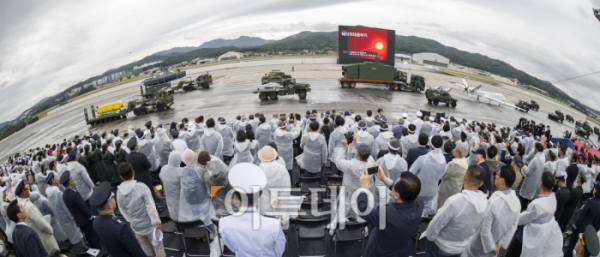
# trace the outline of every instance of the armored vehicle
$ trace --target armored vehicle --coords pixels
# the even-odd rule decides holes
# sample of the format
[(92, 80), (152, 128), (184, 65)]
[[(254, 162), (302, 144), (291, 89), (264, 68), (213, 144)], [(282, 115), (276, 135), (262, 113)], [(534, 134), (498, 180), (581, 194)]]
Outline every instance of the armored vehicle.
[(587, 139), (589, 138), (590, 132), (586, 130), (582, 127), (578, 126), (576, 126), (575, 131), (576, 135), (583, 137)]
[(267, 73), (261, 78), (261, 82), (263, 85), (271, 82), (278, 83), (282, 85), (287, 86), (290, 82), (292, 78), (291, 75), (288, 75), (278, 70), (274, 70), (268, 73)]
[(213, 80), (212, 75), (207, 72), (206, 73), (199, 75), (195, 80), (197, 85), (205, 89), (209, 88), (210, 86), (211, 84), (212, 86)]
[(430, 87), (425, 91), (425, 95), (427, 99), (430, 104), (432, 103), (437, 106), (440, 102), (444, 103), (448, 106), (456, 107), (457, 103), (456, 99), (451, 97), (450, 93), (450, 89), (443, 89), (440, 87), (436, 88), (432, 88)]
[(181, 71), (177, 70), (177, 72), (172, 72), (170, 71), (166, 68), (161, 67), (157, 76), (153, 76), (154, 72), (149, 77), (142, 81), (142, 84), (146, 86), (151, 86), (165, 83), (174, 80), (185, 77), (186, 73), (186, 71)]
[(574, 119), (571, 115), (567, 114), (565, 119), (570, 122), (573, 123), (574, 121)]
[(269, 99), (274, 100), (278, 98), (278, 96), (291, 95), (298, 94), (300, 99), (305, 99), (307, 92), (311, 92), (311, 88), (309, 84), (300, 83), (296, 83), (295, 79), (291, 79), (286, 86), (275, 83), (269, 83), (258, 88), (258, 89), (252, 92), (255, 94), (259, 94), (259, 99), (263, 100), (267, 100)]
[(342, 88), (355, 88), (357, 83), (383, 84), (393, 90), (404, 90), (420, 92), (425, 90), (425, 78), (418, 75), (411, 75), (411, 80), (409, 84), (407, 80), (408, 78), (407, 73), (396, 69), (393, 66), (382, 64), (377, 56), (374, 62), (367, 62), (347, 65), (342, 67), (342, 78), (338, 80)]
[(534, 101), (535, 100), (529, 100), (531, 101), (527, 102), (528, 108), (533, 110), (538, 111), (539, 109), (539, 104)]
[(195, 79), (196, 80), (191, 80), (190, 76), (179, 81), (178, 85), (174, 87), (173, 88), (174, 91), (180, 89), (184, 90), (185, 92), (197, 89), (198, 87), (202, 87), (204, 89), (208, 89), (212, 83), (212, 76), (207, 72), (203, 74), (202, 74)]
[(526, 113), (527, 112), (529, 111), (529, 105), (527, 104), (528, 103), (522, 100), (518, 100), (520, 101), (516, 104), (516, 107), (518, 107), (522, 109), (523, 111), (524, 109)]
[(549, 113), (548, 116), (549, 119), (562, 123), (563, 123), (564, 119), (564, 116), (562, 112), (558, 110), (556, 110), (555, 113)]
[(594, 127), (594, 134), (599, 135), (600, 135), (600, 129), (598, 127)]

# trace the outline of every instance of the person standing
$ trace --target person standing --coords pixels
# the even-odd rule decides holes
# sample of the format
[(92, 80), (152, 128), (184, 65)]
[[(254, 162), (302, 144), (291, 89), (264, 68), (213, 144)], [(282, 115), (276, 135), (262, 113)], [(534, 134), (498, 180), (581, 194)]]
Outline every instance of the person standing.
[(314, 121), (307, 126), (307, 133), (303, 135), (301, 139), (300, 146), (305, 151), (297, 157), (298, 163), (303, 169), (313, 175), (320, 174), (322, 168), (324, 164), (327, 160), (327, 146), (325, 138), (317, 132), (319, 128), (318, 122)]
[(436, 213), (432, 205), (433, 203), (433, 198), (438, 194), (438, 182), (442, 176), (446, 166), (446, 162), (441, 149), (442, 143), (443, 141), (440, 136), (433, 136), (430, 143), (432, 151), (419, 157), (409, 169), (410, 172), (418, 176), (422, 184), (422, 189), (419, 196), (422, 200), (424, 204), (424, 215), (431, 215)]
[(178, 151), (174, 151), (170, 153), (168, 165), (163, 166), (159, 175), (163, 185), (170, 217), (172, 220), (177, 221), (179, 214), (179, 206), (181, 186), (180, 176), (181, 174), (182, 168), (180, 168), (181, 160), (181, 153)]
[(102, 182), (93, 193), (90, 199), (90, 203), (96, 208), (100, 214), (93, 222), (93, 229), (98, 232), (98, 238), (106, 250), (113, 256), (136, 257), (144, 257), (148, 256), (141, 247), (140, 244), (128, 224), (122, 222), (114, 216), (114, 212), (117, 206), (114, 198), (114, 194), (110, 191), (111, 187), (108, 182)]
[(520, 210), (521, 210), (520, 201), (515, 192), (511, 188), (516, 178), (514, 170), (507, 166), (503, 166), (497, 174), (494, 181), (497, 191), (494, 192), (489, 199), (486, 211), (486, 216), (480, 228), (471, 239), (469, 245), (463, 255), (467, 257), (492, 257), (498, 255), (501, 248), (507, 248), (517, 228), (517, 224)]
[[(107, 181), (110, 182), (115, 182), (119, 181), (118, 176), (117, 166), (115, 163), (115, 158), (113, 154), (108, 149), (106, 144), (102, 144), (102, 161), (104, 165), (104, 169), (106, 176)], [(89, 195), (91, 195), (91, 191), (90, 190)]]
[[(65, 242), (69, 239), (66, 234), (58, 219), (57, 214), (52, 206), (49, 202), (47, 198), (41, 195), (40, 192), (31, 192), (29, 198), (32, 203), (36, 206), (43, 216), (50, 216), (50, 224), (53, 229), (53, 235), (57, 242)], [(72, 243), (79, 243), (79, 241), (71, 242)]]
[(174, 145), (172, 141), (168, 138), (167, 134), (167, 130), (160, 127), (159, 127), (157, 131), (156, 136), (157, 140), (155, 145), (155, 149), (157, 153), (159, 160), (161, 166), (163, 167), (167, 165), (168, 164), (168, 160), (171, 152), (176, 150)]
[(478, 189), (481, 191), (485, 194), (487, 194), (491, 193), (492, 186), (491, 185), (491, 173), (489, 168), (485, 162), (486, 156), (486, 152), (485, 150), (480, 148), (475, 151), (471, 151), (474, 156), (475, 161), (485, 172), (485, 177), (483, 183), (484, 181), (483, 185)]
[(66, 188), (63, 194), (63, 200), (70, 213), (71, 213), (77, 225), (85, 236), (89, 246), (96, 249), (101, 249), (101, 245), (97, 236), (92, 226), (93, 216), (90, 209), (83, 199), (79, 192), (73, 189), (73, 180), (69, 171), (65, 171), (61, 176), (58, 182)]
[[(380, 167), (376, 175), (379, 180), (384, 183), (391, 191), (390, 195), (393, 201), (386, 204), (385, 213), (385, 228), (380, 227), (381, 223), (379, 211), (381, 209), (373, 208), (369, 213), (360, 216), (365, 220), (375, 227), (370, 235), (365, 250), (365, 256), (370, 257), (402, 256), (407, 257), (412, 253), (412, 237), (413, 233), (417, 228), (420, 221), (423, 210), (423, 204), (421, 200), (417, 198), (421, 188), (421, 184), (419, 178), (410, 172), (403, 172), (396, 182), (386, 177), (384, 170)], [(356, 190), (359, 192), (358, 199), (358, 207), (360, 212), (364, 213), (368, 207), (368, 201), (367, 196), (369, 192), (370, 182), (370, 178), (366, 169), (360, 178), (361, 189)]]
[(47, 257), (49, 256), (37, 233), (27, 225), (26, 220), (28, 217), (27, 213), (23, 206), (14, 199), (8, 206), (6, 211), (8, 218), (16, 224), (16, 225), (12, 233), (12, 239), (18, 257)]
[(426, 134), (428, 138), (433, 135), (431, 134), (433, 126), (433, 121), (435, 121), (435, 118), (431, 116), (429, 116), (429, 121), (424, 122), (421, 126), (418, 132), (419, 134), (424, 133)]
[[(286, 239), (279, 220), (260, 215), (257, 209), (258, 199), (255, 199), (256, 195), (260, 195), (267, 183), (267, 179), (261, 168), (253, 164), (247, 163), (241, 163), (233, 166), (228, 175), (229, 181), (231, 185), (235, 190), (234, 197), (240, 201), (240, 208), (243, 213), (239, 216), (232, 215), (219, 219), (219, 234), (223, 240), (224, 244), (236, 254), (236, 256), (243, 257), (259, 256), (270, 257), (281, 257), (285, 251)], [(260, 222), (253, 222), (256, 218)], [(260, 223), (260, 227), (256, 225)]]
[(400, 119), (399, 117), (398, 125), (395, 127), (394, 127), (392, 131), (394, 136), (395, 137), (399, 139), (403, 138), (402, 137), (402, 131), (404, 128), (404, 122), (405, 122), (403, 117), (401, 117)]
[(374, 158), (378, 159), (379, 158), (386, 154), (387, 154), (388, 148), (388, 144), (392, 137), (393, 137), (393, 133), (387, 130), (389, 130), (388, 125), (384, 123), (383, 122), (380, 126), (380, 132), (377, 137), (374, 141), (374, 148), (372, 148)]
[[(295, 119), (293, 124), (289, 124), (289, 122), (280, 121), (276, 130), (273, 135), (273, 141), (277, 144), (278, 148), (278, 153), (284, 160), (286, 164), (286, 168), (290, 174), (293, 168), (293, 140), (298, 137), (301, 132), (301, 128), (297, 127), (296, 128), (297, 122)], [(285, 129), (290, 125), (292, 130), (293, 131), (289, 132)]]
[(402, 137), (401, 139), (402, 153), (402, 157), (406, 160), (410, 149), (418, 147), (420, 144), (420, 142), (418, 142), (419, 137), (415, 134), (415, 126), (414, 124), (410, 124), (407, 129), (408, 135)]
[(580, 202), (583, 195), (583, 191), (582, 186), (585, 180), (583, 176), (577, 174), (576, 179), (576, 183), (573, 189), (571, 189), (568, 202), (565, 206), (562, 214), (559, 221), (559, 225), (562, 231), (564, 232), (570, 220), (572, 219), (575, 209)]
[(345, 134), (349, 131), (344, 125), (344, 119), (340, 117), (336, 117), (335, 122), (337, 126), (330, 134), (328, 145), (328, 154), (330, 157), (331, 162), (332, 160), (332, 165), (331, 169), (332, 174), (339, 174), (339, 173), (336, 161), (337, 152), (341, 151), (341, 141), (345, 138)]
[[(357, 123), (357, 133), (356, 131), (357, 138), (356, 138), (359, 143), (367, 144), (368, 145), (373, 149), (377, 149), (375, 146), (375, 140), (371, 134), (366, 131), (367, 129), (366, 121), (362, 120)], [(377, 156), (372, 154), (373, 158)], [(352, 154), (353, 156), (356, 154)]]
[(146, 256), (153, 256), (153, 249), (157, 257), (165, 257), (166, 255), (163, 244), (160, 240), (157, 246), (152, 246), (153, 231), (161, 229), (161, 223), (151, 192), (147, 186), (143, 183), (138, 182), (134, 180), (135, 172), (133, 167), (128, 161), (119, 167), (119, 174), (123, 182), (118, 186), (117, 195), (117, 205), (123, 216), (129, 223)]
[[(381, 158), (377, 160), (376, 164), (381, 167), (386, 177), (390, 178), (392, 181), (396, 181), (400, 177), (401, 173), (407, 170), (407, 164), (405, 160), (400, 157), (399, 153), (401, 149), (399, 140), (395, 138), (389, 141), (388, 148), (388, 153)], [(380, 185), (378, 181), (376, 185)]]
[[(115, 149), (113, 154), (115, 158), (116, 165), (117, 167), (120, 166), (121, 163), (126, 162), (127, 153), (126, 149), (122, 148), (122, 141), (120, 140), (116, 140), (115, 143)], [(118, 170), (116, 174), (117, 180), (115, 181), (119, 181)]]
[(183, 131), (178, 131), (174, 130), (170, 132), (173, 139), (173, 145), (174, 145), (176, 150), (180, 152), (184, 152), (187, 148), (188, 149), (187, 145), (184, 140), (180, 139), (179, 140), (179, 135), (187, 132)]
[(538, 187), (539, 182), (544, 169), (545, 157), (543, 151), (543, 147), (541, 143), (536, 143), (534, 153), (535, 151), (535, 156), (531, 162), (531, 164), (525, 162), (525, 165), (521, 168), (521, 172), (524, 177), (522, 186), (520, 190), (519, 197), (521, 201), (521, 206), (522, 210), (526, 210), (529, 202), (533, 200)]
[(209, 118), (206, 123), (206, 128), (203, 136), (200, 143), (200, 148), (202, 151), (206, 151), (211, 155), (216, 156), (223, 160), (223, 146), (224, 142), (222, 137), (220, 133), (216, 133), (215, 126), (215, 122), (213, 118)]
[(422, 126), (424, 122), (422, 118), (423, 114), (421, 111), (417, 111), (416, 114), (416, 118), (411, 124), (415, 125), (415, 132), (421, 134), (419, 133), (421, 126)]
[(63, 194), (58, 187), (58, 178), (54, 177), (54, 173), (49, 173), (47, 180), (49, 186), (46, 191), (48, 198), (57, 214), (61, 226), (68, 237), (70, 243), (74, 245), (82, 242), (83, 236), (74, 219), (74, 217), (71, 213), (69, 209), (66, 205), (63, 198)]
[[(427, 145), (429, 141), (429, 139), (426, 134), (423, 133), (418, 135), (418, 142), (419, 146), (417, 147), (411, 148), (409, 149), (405, 158), (407, 162), (408, 166), (409, 170), (410, 169), (415, 161), (421, 156), (425, 155), (429, 152), (429, 148), (428, 150)], [(445, 157), (444, 160), (445, 162)]]
[(592, 198), (586, 201), (584, 205), (581, 210), (577, 219), (573, 225), (573, 231), (566, 233), (571, 235), (570, 242), (565, 253), (565, 257), (571, 257), (574, 248), (577, 242), (578, 236), (580, 233), (584, 233), (585, 229), (588, 225), (598, 225), (594, 224), (595, 220), (600, 216), (600, 182), (596, 182), (594, 185)]
[[(152, 178), (154, 173), (158, 171), (159, 162), (157, 156), (156, 151), (154, 146), (158, 140), (158, 137), (154, 138), (155, 128), (150, 126), (149, 131), (147, 130), (143, 132), (137, 130), (137, 140), (136, 140), (138, 148), (136, 151), (146, 156), (148, 161), (152, 165), (148, 169), (149, 181), (152, 182)], [(127, 162), (131, 162), (126, 158)], [(135, 165), (133, 164), (135, 169)], [(145, 183), (145, 181), (141, 181)]]
[(555, 212), (555, 219), (558, 223), (560, 219), (564, 210), (565, 206), (568, 202), (570, 197), (570, 193), (569, 189), (566, 188), (565, 178), (565, 174), (567, 174), (563, 171), (558, 171), (555, 175), (555, 176), (557, 183), (558, 189), (555, 194), (557, 202), (557, 208)]
[[(467, 161), (465, 157), (467, 151), (465, 145), (459, 144), (453, 152), (455, 158), (450, 162), (446, 166), (442, 176), (440, 180), (440, 184), (438, 188), (437, 207), (437, 211), (444, 205), (445, 201), (450, 197), (461, 192), (463, 187), (462, 180), (465, 174), (468, 167)], [(451, 142), (446, 142), (447, 145)]]
[(271, 210), (273, 205), (277, 203), (280, 196), (284, 197), (290, 194), (288, 192), (283, 191), (276, 193), (278, 191), (274, 191), (272, 196), (270, 189), (290, 189), (292, 184), (290, 176), (286, 169), (275, 160), (278, 155), (276, 150), (270, 146), (266, 146), (258, 152), (258, 157), (261, 161), (260, 166), (266, 177), (267, 181), (260, 198), (261, 212), (265, 213)]
[(126, 157), (126, 162), (130, 164), (136, 172), (135, 173), (135, 180), (139, 182), (143, 183), (152, 191), (153, 186), (152, 182), (152, 178), (149, 169), (153, 166), (148, 159), (144, 154), (138, 152), (139, 147), (138, 146), (137, 139), (138, 138), (134, 137), (128, 141), (128, 148), (131, 149), (131, 153)]
[(233, 157), (234, 153), (233, 146), (233, 137), (234, 137), (232, 129), (226, 124), (226, 119), (221, 117), (220, 119), (219, 117), (219, 124), (216, 129), (216, 133), (217, 131), (222, 137), (222, 146), (223, 144), (222, 153), (222, 157), (225, 164), (229, 165), (230, 162)]
[(259, 119), (259, 124), (255, 130), (256, 139), (258, 142), (258, 147), (259, 151), (261, 149), (270, 142), (272, 141), (271, 134), (271, 128), (269, 124), (266, 121), (265, 117), (261, 115), (258, 119)]

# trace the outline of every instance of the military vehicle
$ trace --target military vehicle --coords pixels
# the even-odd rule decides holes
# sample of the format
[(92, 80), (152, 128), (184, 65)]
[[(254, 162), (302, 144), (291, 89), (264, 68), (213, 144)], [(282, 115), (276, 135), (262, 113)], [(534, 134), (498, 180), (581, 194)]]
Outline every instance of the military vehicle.
[(527, 114), (529, 110), (529, 107), (526, 101), (520, 100), (519, 101), (516, 105), (516, 107), (519, 107), (515, 109), (517, 109), (521, 108), (523, 111), (524, 109)]
[(342, 88), (355, 88), (357, 83), (383, 84), (391, 89), (389, 90), (401, 90), (414, 91), (419, 93), (425, 90), (425, 78), (418, 75), (411, 75), (411, 80), (409, 84), (407, 80), (408, 78), (407, 73), (396, 69), (393, 66), (382, 64), (377, 56), (374, 62), (367, 62), (347, 65), (342, 67), (342, 78), (338, 80)]
[(538, 111), (539, 109), (539, 104), (534, 101), (535, 100), (529, 100), (531, 101), (527, 102), (528, 108), (533, 110)]
[(84, 113), (87, 124), (92, 126), (98, 124), (124, 118), (127, 118), (127, 114), (132, 111), (136, 116), (145, 114), (152, 112), (162, 111), (169, 108), (174, 103), (173, 90), (170, 83), (166, 83), (153, 86), (140, 86), (141, 97), (137, 97), (130, 99), (125, 108), (123, 101), (119, 101), (103, 105), (95, 109), (93, 105), (91, 106), (92, 114), (92, 119), (89, 118), (86, 107), (84, 109)]
[(259, 99), (264, 100), (274, 100), (278, 98), (278, 96), (291, 95), (298, 94), (300, 99), (305, 99), (307, 92), (311, 92), (311, 88), (309, 84), (300, 83), (296, 83), (295, 79), (291, 79), (286, 86), (273, 82), (265, 85), (252, 92), (255, 94), (259, 94)]
[(564, 119), (564, 116), (562, 112), (558, 110), (556, 110), (555, 113), (549, 113), (548, 116), (549, 119), (562, 123), (563, 123)]
[(278, 70), (272, 70), (271, 72), (267, 73), (261, 78), (261, 82), (263, 85), (271, 82), (278, 83), (281, 85), (287, 86), (290, 82), (292, 78), (291, 75), (288, 75)]
[(448, 106), (456, 107), (457, 103), (456, 99), (451, 97), (450, 92), (451, 89), (444, 89), (440, 87), (436, 88), (429, 87), (425, 92), (425, 95), (427, 99), (430, 104), (434, 104), (436, 106), (441, 102), (446, 104)]
[(197, 89), (198, 87), (202, 87), (204, 89), (208, 89), (212, 83), (212, 76), (207, 72), (203, 74), (202, 74), (195, 79), (196, 80), (191, 80), (191, 78), (187, 77), (179, 81), (178, 85), (174, 87), (173, 88), (174, 91), (180, 89), (181, 89), (186, 92), (189, 91)]
[(574, 119), (571, 115), (567, 114), (565, 119), (570, 122), (573, 123), (574, 121)]
[(177, 72), (172, 72), (167, 69), (168, 68), (161, 67), (157, 76), (153, 76), (154, 72), (149, 77), (142, 81), (143, 86), (152, 86), (165, 83), (174, 80), (185, 77), (186, 73), (186, 71), (181, 71), (177, 70)]
[(576, 124), (575, 131), (577, 135), (587, 138), (589, 138), (589, 135), (593, 132), (595, 132), (595, 128), (594, 131), (587, 121), (584, 122), (576, 121)]
[(600, 135), (600, 129), (598, 127), (594, 127), (594, 134), (599, 135)]

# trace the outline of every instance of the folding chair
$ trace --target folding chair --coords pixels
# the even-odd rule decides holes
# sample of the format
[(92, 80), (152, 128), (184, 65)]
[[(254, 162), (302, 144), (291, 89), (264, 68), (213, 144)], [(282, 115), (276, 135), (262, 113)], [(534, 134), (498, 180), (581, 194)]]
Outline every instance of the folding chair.
[(346, 242), (362, 240), (361, 256), (364, 254), (365, 240), (366, 239), (365, 228), (367, 225), (367, 221), (358, 222), (360, 221), (353, 221), (345, 223), (344, 229), (340, 229), (340, 224), (338, 223), (337, 227), (334, 234), (335, 237), (334, 256), (337, 256), (337, 242)]
[[(207, 229), (202, 220), (197, 220), (195, 221), (184, 222), (178, 221), (173, 221), (181, 231), (185, 253), (186, 256), (203, 256), (210, 257), (210, 245), (209, 233)], [(194, 253), (190, 254), (191, 249), (199, 250), (199, 249), (202, 244), (202, 240), (206, 240), (205, 241), (209, 249), (209, 252), (206, 254), (202, 254)]]
[(432, 216), (422, 216), (416, 231), (415, 232), (413, 236), (414, 249), (413, 253), (418, 255), (423, 254), (425, 254), (426, 250), (424, 246), (422, 251), (419, 251), (419, 243), (424, 240), (420, 240), (421, 235), (425, 232), (430, 222), (433, 218)]
[(299, 176), (299, 182), (301, 186), (301, 193), (310, 193), (310, 188), (320, 188), (320, 185), (321, 177), (305, 177)]
[[(323, 202), (319, 201), (314, 203), (312, 202), (303, 202), (301, 205), (300, 211), (302, 212), (306, 212), (308, 214), (303, 215), (299, 215), (298, 218), (305, 219), (317, 219), (326, 218), (328, 213), (323, 213)], [(317, 204), (317, 211), (322, 213), (324, 214), (317, 216), (315, 216), (311, 214), (311, 209), (313, 204)]]
[[(177, 251), (178, 253), (181, 249), (179, 241), (179, 235), (182, 234), (178, 231), (177, 226), (173, 220), (168, 216), (161, 216), (161, 229), (163, 233), (163, 239), (164, 249), (172, 251)], [(170, 246), (176, 246), (176, 249)]]
[(327, 228), (328, 220), (324, 218), (318, 219), (305, 219), (299, 218), (295, 220), (296, 232), (296, 238), (297, 252), (300, 257), (300, 239), (310, 240), (317, 239), (323, 239), (323, 243), (325, 244), (325, 252), (321, 255), (315, 255), (318, 256), (326, 256), (328, 249), (329, 244), (327, 240)]

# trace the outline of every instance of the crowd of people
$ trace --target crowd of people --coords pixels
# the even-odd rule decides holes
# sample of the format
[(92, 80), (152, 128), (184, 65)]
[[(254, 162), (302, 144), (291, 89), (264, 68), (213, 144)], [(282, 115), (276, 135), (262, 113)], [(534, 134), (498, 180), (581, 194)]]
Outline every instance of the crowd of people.
[[(387, 121), (382, 108), (374, 112), (368, 109), (365, 118), (351, 110), (342, 112), (309, 110), (305, 113), (275, 114), (268, 120), (264, 114), (240, 115), (229, 125), (224, 117), (201, 116), (155, 127), (150, 120), (142, 127), (81, 136), (13, 155), (2, 166), (2, 203), (0, 225), (5, 236), (0, 241), (3, 255), (13, 250), (19, 256), (58, 256), (63, 245), (75, 252), (83, 252), (91, 248), (105, 250), (113, 256), (165, 256), (163, 242), (154, 238), (161, 227), (160, 212), (156, 204), (165, 196), (169, 218), (179, 222), (202, 220), (211, 235), (222, 239), (225, 245), (239, 256), (281, 256), (285, 250), (286, 238), (282, 231), (282, 222), (262, 215), (259, 228), (252, 227), (252, 213), (264, 214), (278, 207), (291, 192), (271, 193), (275, 189), (290, 189), (300, 187), (300, 182), (294, 180), (293, 171), (297, 163), (300, 178), (341, 177), (343, 191), (332, 204), (331, 234), (338, 222), (365, 221), (369, 223), (365, 256), (408, 256), (412, 254), (413, 235), (421, 222), (428, 221), (427, 229), (417, 240), (426, 240), (426, 256), (497, 256), (503, 248), (507, 256), (563, 256), (563, 237), (569, 240), (564, 256), (598, 256), (598, 238), (596, 234), (600, 227), (600, 169), (598, 157), (552, 140), (550, 127), (522, 119), (512, 127), (454, 118), (428, 116), (418, 111), (411, 121), (405, 112), (397, 122)], [(217, 224), (212, 224), (217, 216), (223, 216), (225, 205), (245, 214), (221, 218)], [(227, 190), (235, 190), (232, 201), (226, 200)], [(358, 212), (344, 204), (357, 203)], [(216, 186), (220, 188), (216, 193), (210, 189)], [(117, 216), (128, 222), (123, 224)]]

